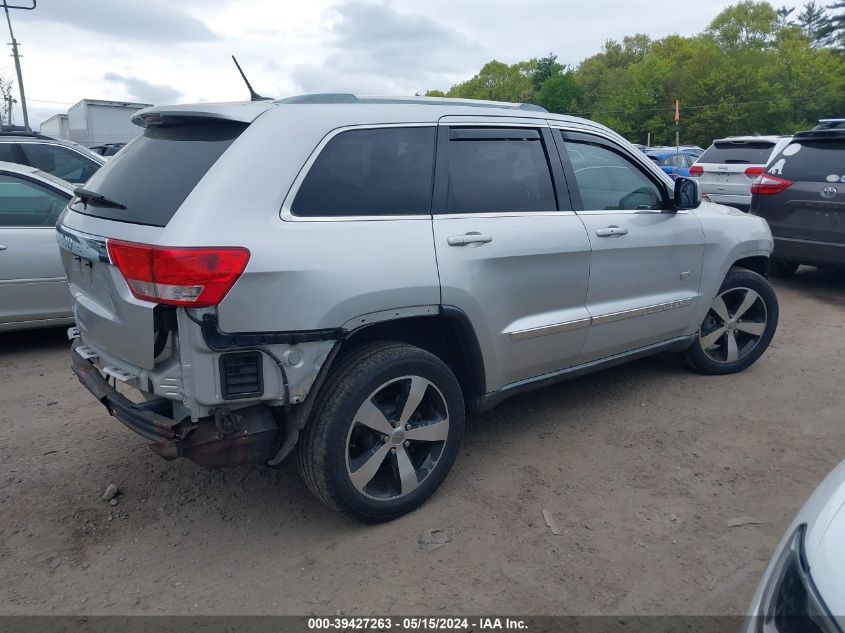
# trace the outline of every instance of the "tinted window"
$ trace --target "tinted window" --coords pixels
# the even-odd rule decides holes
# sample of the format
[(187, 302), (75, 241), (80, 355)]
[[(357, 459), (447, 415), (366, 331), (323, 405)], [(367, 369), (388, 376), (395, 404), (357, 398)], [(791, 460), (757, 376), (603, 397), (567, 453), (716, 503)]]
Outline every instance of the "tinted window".
[(448, 188), (446, 206), (446, 213), (548, 211), (557, 209), (553, 186), (546, 155), (541, 139), (537, 137), (532, 139), (457, 139), (448, 141)]
[(29, 143), (21, 143), (20, 147), (28, 164), (36, 168), (72, 183), (84, 183), (99, 169), (98, 164), (74, 151), (64, 147), (45, 144)]
[(54, 191), (26, 180), (0, 173), (0, 226), (7, 227), (28, 227), (39, 226), (50, 227), (54, 225), (59, 214), (67, 204), (68, 198)]
[(400, 215), (429, 213), (433, 171), (435, 127), (407, 127), (352, 130), (338, 134), (322, 150), (305, 177), (290, 210), (295, 214), (301, 216)]
[(624, 156), (604, 147), (585, 142), (565, 141), (585, 210), (615, 210), (658, 209), (662, 208), (663, 200), (661, 192), (657, 185)]
[(16, 151), (16, 144), (7, 142), (0, 142), (0, 161), (17, 163), (21, 162), (19, 151)]
[(96, 205), (90, 202), (85, 206), (78, 202), (72, 207), (77, 212), (98, 217), (146, 225), (165, 226), (188, 195), (211, 167), (246, 127), (244, 123), (205, 120), (170, 126), (150, 126), (99, 169), (86, 185), (87, 189), (103, 194), (107, 198), (126, 207), (122, 209)]
[(774, 143), (765, 141), (736, 141), (732, 142), (718, 142), (711, 145), (698, 160), (699, 163), (724, 164), (753, 164), (762, 165), (766, 164), (774, 148)]
[(789, 144), (772, 162), (767, 169), (767, 173), (795, 181), (826, 182), (845, 182), (845, 140), (800, 140)]

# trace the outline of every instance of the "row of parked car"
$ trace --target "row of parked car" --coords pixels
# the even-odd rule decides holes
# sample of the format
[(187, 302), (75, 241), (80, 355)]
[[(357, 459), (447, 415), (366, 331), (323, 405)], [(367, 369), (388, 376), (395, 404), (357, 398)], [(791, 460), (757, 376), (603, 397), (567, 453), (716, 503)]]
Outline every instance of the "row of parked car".
[(715, 140), (707, 150), (693, 146), (640, 148), (673, 179), (682, 176), (697, 179), (702, 193), (712, 201), (765, 217), (775, 238), (775, 249), (771, 266), (772, 275), (784, 276), (794, 273), (800, 264), (845, 267), (845, 119), (824, 119), (815, 129), (790, 136), (738, 136)]

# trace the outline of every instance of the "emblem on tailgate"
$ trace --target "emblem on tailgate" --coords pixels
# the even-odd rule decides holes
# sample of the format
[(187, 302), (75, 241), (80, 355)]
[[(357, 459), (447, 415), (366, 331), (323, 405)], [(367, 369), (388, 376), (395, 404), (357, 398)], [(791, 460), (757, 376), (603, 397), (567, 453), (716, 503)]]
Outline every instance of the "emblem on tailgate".
[(56, 238), (59, 246), (75, 255), (91, 261), (109, 262), (105, 239), (85, 234), (66, 228), (61, 225), (57, 225), (56, 230)]
[(820, 193), (821, 196), (825, 198), (832, 198), (836, 195), (838, 191), (836, 187), (830, 186), (826, 186)]

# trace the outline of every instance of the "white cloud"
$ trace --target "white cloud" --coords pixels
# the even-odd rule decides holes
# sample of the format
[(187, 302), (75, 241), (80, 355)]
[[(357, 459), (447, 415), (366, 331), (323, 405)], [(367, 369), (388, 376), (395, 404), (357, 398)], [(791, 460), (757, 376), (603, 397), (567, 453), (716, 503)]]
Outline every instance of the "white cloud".
[[(125, 100), (180, 101), (241, 100), (248, 94), (229, 56), (235, 53), (257, 92), (282, 97), (303, 92), (350, 91), (366, 94), (409, 94), (429, 88), (445, 88), (472, 75), (491, 57), (510, 63), (554, 51), (564, 63), (574, 64), (599, 50), (605, 40), (643, 31), (656, 38), (675, 32), (687, 35), (700, 32), (731, 0), (685, 3), (681, 11), (662, 0), (592, 0), (588, 3), (572, 0), (525, 0), (517, 5), (499, 0), (398, 0), (389, 1), (289, 0), (146, 0), (142, 2), (103, 0), (42, 0), (35, 11), (17, 11), (12, 14), (17, 39), (21, 42), (22, 64), (33, 125), (83, 98)], [(5, 58), (0, 74), (15, 80), (11, 59)], [(106, 77), (122, 77), (126, 81), (107, 81)]]

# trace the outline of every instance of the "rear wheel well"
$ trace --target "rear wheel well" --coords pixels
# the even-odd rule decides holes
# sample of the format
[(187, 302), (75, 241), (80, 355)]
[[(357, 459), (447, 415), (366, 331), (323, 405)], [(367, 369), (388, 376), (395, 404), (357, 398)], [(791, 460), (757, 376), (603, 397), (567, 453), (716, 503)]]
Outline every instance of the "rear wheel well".
[(421, 348), (435, 355), (448, 365), (458, 380), (462, 390), (467, 409), (471, 412), (477, 409), (481, 397), (485, 392), (483, 366), (476, 336), (470, 325), (457, 315), (453, 316), (442, 315), (413, 317), (376, 323), (353, 331), (343, 342), (342, 355), (364, 343), (375, 341), (401, 341)]
[(734, 262), (733, 267), (746, 269), (757, 273), (764, 277), (768, 277), (769, 273), (769, 267), (770, 259), (766, 256), (753, 256), (741, 259)]

